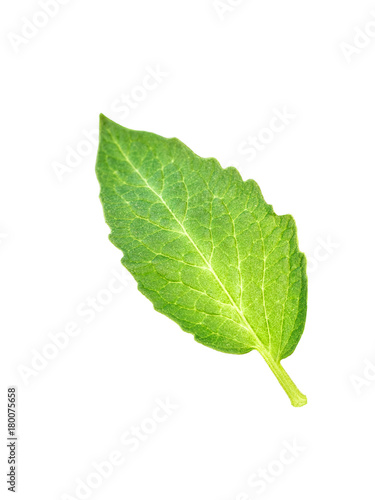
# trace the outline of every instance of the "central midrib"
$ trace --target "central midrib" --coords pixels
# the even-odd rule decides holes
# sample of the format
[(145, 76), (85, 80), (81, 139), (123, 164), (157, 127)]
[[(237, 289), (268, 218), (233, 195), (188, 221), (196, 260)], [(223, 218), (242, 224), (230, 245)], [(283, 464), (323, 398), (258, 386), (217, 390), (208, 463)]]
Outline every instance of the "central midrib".
[(209, 262), (207, 260), (204, 255), (186, 230), (183, 224), (179, 221), (163, 198), (150, 186), (147, 180), (141, 174), (122, 149), (120, 145), (113, 136), (110, 130), (108, 131), (113, 141), (116, 145), (126, 161), (130, 164), (133, 169), (140, 177), (146, 185), (160, 200), (170, 213), (174, 219), (179, 225), (185, 234), (205, 263), (207, 267), (231, 302), (237, 312), (244, 323), (246, 328), (254, 337), (256, 341), (258, 350), (262, 353), (265, 349), (260, 339), (256, 334), (247, 320), (242, 311), (238, 306), (219, 278)]

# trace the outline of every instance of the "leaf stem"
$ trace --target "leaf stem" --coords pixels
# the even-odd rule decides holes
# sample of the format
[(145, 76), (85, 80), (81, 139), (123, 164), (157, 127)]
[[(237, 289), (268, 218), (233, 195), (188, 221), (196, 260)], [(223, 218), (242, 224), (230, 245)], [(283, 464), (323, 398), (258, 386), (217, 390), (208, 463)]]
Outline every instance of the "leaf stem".
[(275, 361), (270, 354), (261, 350), (260, 353), (276, 377), (280, 384), (283, 388), (288, 396), (293, 406), (298, 407), (304, 406), (307, 402), (307, 397), (299, 391), (299, 390), (281, 364), (280, 361)]

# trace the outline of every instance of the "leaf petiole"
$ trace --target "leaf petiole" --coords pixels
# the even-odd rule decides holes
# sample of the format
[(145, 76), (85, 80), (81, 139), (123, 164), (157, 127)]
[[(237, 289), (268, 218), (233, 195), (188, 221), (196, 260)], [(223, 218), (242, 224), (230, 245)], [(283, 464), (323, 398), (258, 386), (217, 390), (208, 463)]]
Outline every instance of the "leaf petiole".
[(274, 374), (288, 396), (291, 402), (294, 407), (299, 407), (303, 406), (307, 404), (307, 397), (303, 394), (302, 394), (288, 374), (282, 366), (280, 361), (275, 361), (272, 357), (268, 352), (261, 350), (260, 353)]

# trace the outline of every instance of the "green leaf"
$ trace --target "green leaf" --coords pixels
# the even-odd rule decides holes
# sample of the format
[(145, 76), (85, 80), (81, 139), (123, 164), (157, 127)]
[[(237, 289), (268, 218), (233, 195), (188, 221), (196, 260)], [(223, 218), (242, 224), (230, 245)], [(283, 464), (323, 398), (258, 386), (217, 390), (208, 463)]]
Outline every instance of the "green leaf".
[(167, 139), (151, 133), (129, 130), (100, 115), (100, 141), (96, 166), (105, 218), (111, 230), (110, 241), (123, 252), (122, 263), (132, 274), (138, 283), (138, 288), (153, 304), (155, 309), (172, 319), (185, 331), (193, 334), (197, 342), (226, 353), (243, 354), (256, 349), (266, 361), (295, 406), (306, 405), (307, 399), (298, 389), (280, 364), (280, 360), (293, 353), (303, 332), (307, 306), (306, 257), (299, 251), (295, 223), (290, 215), (278, 216), (264, 200), (258, 185), (253, 180), (243, 181), (238, 171), (232, 167), (223, 169), (215, 159), (199, 157), (177, 139)]

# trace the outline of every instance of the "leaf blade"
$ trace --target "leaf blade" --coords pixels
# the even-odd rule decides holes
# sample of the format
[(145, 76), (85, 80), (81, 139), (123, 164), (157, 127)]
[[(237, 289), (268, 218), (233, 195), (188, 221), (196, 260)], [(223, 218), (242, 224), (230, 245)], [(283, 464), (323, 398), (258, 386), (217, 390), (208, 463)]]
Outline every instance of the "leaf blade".
[(184, 330), (193, 334), (198, 342), (223, 352), (242, 354), (254, 349), (271, 356), (276, 363), (293, 352), (302, 334), (306, 315), (307, 278), (305, 256), (299, 252), (295, 224), (292, 216), (277, 216), (270, 205), (265, 202), (258, 186), (254, 181), (243, 181), (237, 170), (232, 167), (223, 170), (214, 158), (202, 159), (176, 139), (166, 139), (154, 134), (128, 130), (101, 115), (100, 138), (96, 171), (101, 188), (101, 197), (106, 220), (111, 229), (110, 239), (124, 254), (122, 261), (137, 280), (139, 290), (153, 302), (155, 309), (173, 319)]

